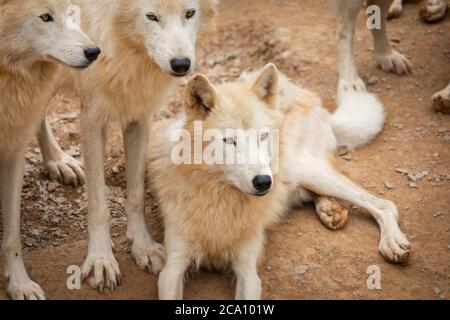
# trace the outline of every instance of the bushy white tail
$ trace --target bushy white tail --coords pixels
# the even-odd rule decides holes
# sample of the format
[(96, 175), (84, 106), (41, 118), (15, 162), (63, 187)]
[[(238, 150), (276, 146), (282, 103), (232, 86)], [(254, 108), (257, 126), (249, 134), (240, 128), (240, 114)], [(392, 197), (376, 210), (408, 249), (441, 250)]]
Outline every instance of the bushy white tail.
[(384, 109), (383, 105), (374, 94), (366, 92), (344, 92), (340, 98), (340, 104), (331, 118), (333, 131), (338, 141), (338, 145), (344, 145), (352, 149), (360, 147), (368, 143), (378, 134), (382, 131), (384, 125), (385, 117)]

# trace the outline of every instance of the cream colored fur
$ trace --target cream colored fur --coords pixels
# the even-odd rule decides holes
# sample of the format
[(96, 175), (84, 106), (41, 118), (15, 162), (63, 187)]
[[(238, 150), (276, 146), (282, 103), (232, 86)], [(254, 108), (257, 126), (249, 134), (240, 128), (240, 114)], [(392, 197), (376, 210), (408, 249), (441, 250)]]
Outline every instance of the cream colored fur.
[[(182, 299), (185, 273), (190, 265), (212, 267), (220, 269), (231, 267), (236, 275), (236, 299), (261, 299), (261, 282), (257, 273), (257, 265), (263, 251), (264, 236), (266, 228), (276, 222), (293, 206), (305, 201), (314, 201), (320, 218), (329, 227), (331, 210), (339, 220), (342, 213), (346, 217), (346, 212), (339, 208), (331, 197), (345, 200), (368, 210), (379, 224), (381, 232), (379, 251), (389, 261), (394, 263), (405, 262), (409, 255), (409, 242), (399, 228), (397, 207), (391, 201), (380, 199), (368, 193), (337, 171), (333, 165), (334, 153), (341, 137), (333, 130), (333, 117), (322, 106), (317, 96), (294, 85), (271, 64), (261, 71), (243, 76), (241, 81), (214, 86), (203, 76), (198, 76), (189, 83), (186, 90), (186, 116), (165, 127), (170, 131), (159, 128), (150, 146), (148, 168), (151, 185), (159, 200), (165, 224), (165, 244), (168, 258), (159, 280), (159, 299)], [(169, 138), (177, 128), (183, 128), (192, 133), (194, 121), (202, 121), (204, 130), (231, 128), (271, 128), (280, 130), (279, 154), (280, 170), (271, 172), (274, 183), (269, 193), (263, 197), (256, 197), (242, 181), (246, 179), (250, 181), (260, 173), (266, 174), (268, 168), (261, 166), (258, 170), (246, 165), (191, 165), (187, 164), (175, 165), (171, 158), (172, 149), (177, 144)], [(347, 122), (338, 127), (347, 134), (360, 125)], [(372, 131), (358, 138), (357, 144), (361, 145), (373, 138), (376, 132)], [(374, 108), (382, 112), (376, 99), (365, 93), (366, 103), (374, 103)], [(363, 117), (353, 118), (348, 114), (350, 119), (368, 124), (370, 120)], [(373, 127), (379, 131), (383, 128), (376, 119)], [(337, 112), (351, 112), (352, 108), (345, 107)]]
[[(88, 220), (89, 242), (88, 254), (82, 268), (83, 278), (87, 279), (90, 285), (102, 291), (106, 288), (113, 289), (120, 284), (121, 272), (113, 253), (113, 247), (110, 234), (110, 216), (106, 201), (104, 168), (106, 133), (110, 121), (119, 121), (123, 129), (125, 152), (127, 191), (126, 211), (128, 215), (127, 237), (129, 241), (131, 254), (140, 268), (158, 274), (163, 266), (165, 256), (163, 247), (154, 241), (145, 226), (144, 213), (144, 197), (145, 161), (150, 123), (153, 114), (165, 105), (167, 98), (176, 82), (171, 67), (171, 59), (188, 58), (192, 61), (189, 72), (195, 65), (195, 50), (200, 37), (213, 29), (213, 19), (216, 13), (217, 0), (124, 0), (110, 1), (107, 6), (103, 1), (91, 0), (77, 0), (84, 13), (83, 27), (104, 51), (97, 64), (88, 70), (75, 74), (73, 78), (82, 100), (81, 126), (82, 130), (82, 146), (85, 163), (88, 198)], [(193, 9), (196, 14), (187, 16)]]
[[(0, 96), (0, 190), (0, 198), (2, 209), (4, 229), (2, 248), (4, 256), (8, 293), (14, 299), (45, 299), (44, 294), (40, 287), (29, 278), (23, 262), (20, 239), (20, 200), (24, 168), (24, 155), (27, 144), (38, 131), (40, 122), (42, 124), (41, 145), (46, 163), (55, 163), (62, 159), (64, 168), (70, 162), (77, 169), (75, 160), (65, 156), (54, 139), (46, 122), (42, 122), (44, 115), (44, 107), (50, 101), (59, 68), (55, 62), (73, 67), (86, 67), (91, 63), (85, 58), (84, 49), (92, 47), (93, 43), (88, 38), (79, 28), (80, 12), (78, 7), (70, 5), (69, 0), (46, 0), (40, 1), (28, 0), (18, 1), (0, 0)], [(44, 14), (51, 14), (53, 21), (45, 22), (40, 16)]]

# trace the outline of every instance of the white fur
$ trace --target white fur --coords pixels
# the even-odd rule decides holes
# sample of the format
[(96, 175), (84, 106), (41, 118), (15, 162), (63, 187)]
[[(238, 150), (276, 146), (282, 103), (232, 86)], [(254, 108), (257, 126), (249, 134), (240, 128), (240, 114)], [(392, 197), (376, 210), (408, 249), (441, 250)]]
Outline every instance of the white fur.
[(383, 105), (374, 94), (366, 92), (358, 92), (350, 91), (342, 93), (340, 103), (336, 111), (331, 117), (332, 127), (337, 139), (339, 145), (345, 145), (352, 149), (360, 147), (368, 143), (377, 135), (382, 131), (385, 119), (385, 114)]

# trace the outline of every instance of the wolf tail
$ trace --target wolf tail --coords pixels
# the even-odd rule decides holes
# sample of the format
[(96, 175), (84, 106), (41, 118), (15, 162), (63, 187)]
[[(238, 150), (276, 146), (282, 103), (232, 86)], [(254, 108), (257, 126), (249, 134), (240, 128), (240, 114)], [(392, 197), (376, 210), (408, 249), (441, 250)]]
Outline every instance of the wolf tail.
[(360, 147), (368, 143), (377, 135), (382, 131), (384, 125), (385, 117), (384, 106), (374, 94), (366, 92), (344, 92), (340, 98), (340, 104), (331, 118), (332, 126), (333, 131), (337, 139), (339, 145), (344, 145), (352, 149)]

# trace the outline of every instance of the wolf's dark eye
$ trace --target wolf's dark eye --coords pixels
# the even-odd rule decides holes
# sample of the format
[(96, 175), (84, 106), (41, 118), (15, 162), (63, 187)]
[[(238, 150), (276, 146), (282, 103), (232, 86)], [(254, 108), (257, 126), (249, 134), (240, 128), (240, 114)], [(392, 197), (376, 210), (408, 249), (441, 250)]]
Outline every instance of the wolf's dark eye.
[(190, 19), (195, 16), (196, 12), (196, 10), (194, 9), (189, 9), (186, 13), (186, 18), (189, 19)]
[(44, 14), (39, 17), (45, 22), (50, 22), (54, 21), (53, 17), (49, 14)]
[(153, 13), (149, 13), (148, 15), (147, 13), (147, 18), (150, 20), (155, 22), (159, 22), (159, 20), (157, 16), (155, 16), (157, 15)]

